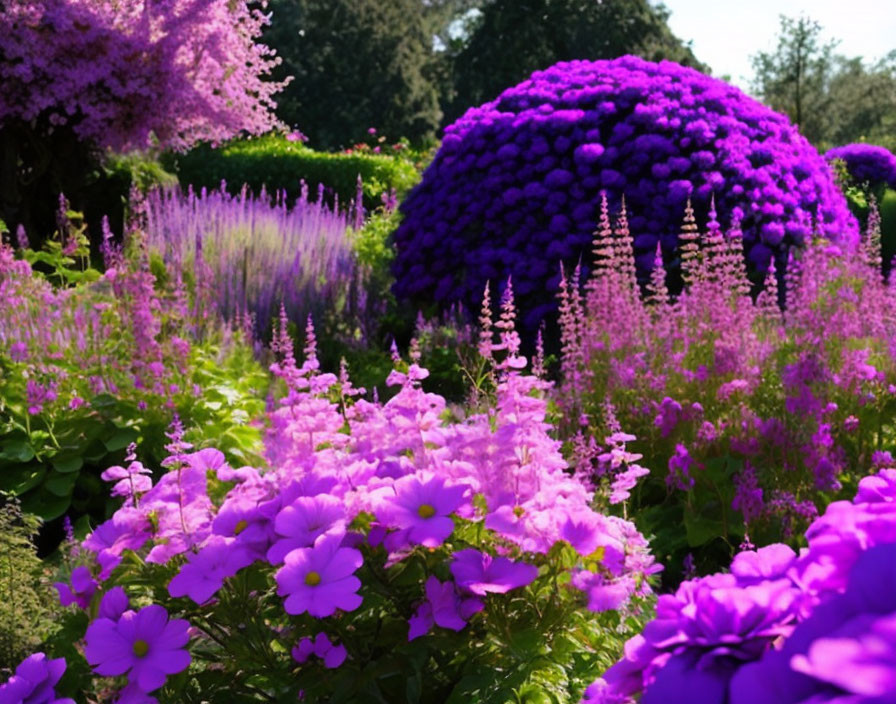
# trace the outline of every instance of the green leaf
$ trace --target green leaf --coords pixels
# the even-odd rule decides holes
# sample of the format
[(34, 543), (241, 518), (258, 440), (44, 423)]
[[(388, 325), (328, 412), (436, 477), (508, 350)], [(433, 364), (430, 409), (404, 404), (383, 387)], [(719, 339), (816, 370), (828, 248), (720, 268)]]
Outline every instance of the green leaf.
[(23, 463), (28, 462), (34, 458), (35, 454), (33, 449), (27, 440), (13, 440), (4, 443), (2, 452), (0, 452), (0, 458)]
[(46, 466), (41, 465), (31, 465), (9, 469), (0, 469), (0, 486), (16, 495), (20, 496), (31, 490), (40, 484), (47, 472)]
[(40, 491), (32, 492), (25, 496), (22, 501), (22, 508), (24, 512), (35, 514), (45, 521), (49, 521), (57, 518), (63, 514), (68, 508), (70, 504), (70, 496), (59, 497), (52, 494), (48, 491), (41, 489)]
[(83, 465), (83, 459), (80, 455), (59, 456), (55, 457), (51, 460), (51, 462), (54, 468), (59, 472), (65, 474), (79, 471)]
[(59, 497), (67, 497), (71, 495), (73, 489), (78, 476), (72, 473), (62, 474), (55, 472), (44, 482), (44, 487), (52, 494)]
[(103, 444), (109, 452), (114, 452), (125, 448), (133, 442), (137, 440), (139, 433), (132, 428), (122, 428), (114, 432), (109, 438), (102, 440)]

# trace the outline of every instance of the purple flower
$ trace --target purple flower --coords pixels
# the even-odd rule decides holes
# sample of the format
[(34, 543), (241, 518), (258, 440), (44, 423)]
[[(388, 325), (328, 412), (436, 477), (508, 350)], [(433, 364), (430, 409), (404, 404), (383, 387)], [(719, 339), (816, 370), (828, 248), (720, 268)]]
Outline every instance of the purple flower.
[(98, 611), (98, 617), (114, 621), (118, 621), (123, 613), (130, 608), (129, 601), (124, 589), (120, 586), (115, 586), (103, 595), (101, 599)]
[(209, 538), (198, 553), (192, 553), (177, 575), (169, 582), (168, 591), (172, 597), (187, 596), (199, 605), (209, 600), (223, 585), (223, 581), (254, 562), (256, 556), (245, 546), (240, 544), (234, 539), (215, 535)]
[(340, 547), (343, 535), (323, 534), (312, 547), (295, 549), (286, 555), (284, 565), (275, 575), (278, 587), (278, 595), (286, 597), (284, 607), (287, 613), (295, 615), (307, 612), (312, 616), (319, 618), (330, 616), (338, 610), (351, 611), (361, 605), (362, 597), (356, 593), (362, 584), (353, 573), (362, 565), (363, 559), (359, 550)]
[(86, 632), (84, 654), (96, 673), (103, 676), (117, 676), (128, 674), (129, 680), (137, 685), (143, 692), (150, 692), (163, 686), (168, 675), (180, 672), (189, 666), (191, 658), (185, 647), (189, 639), (189, 625), (187, 621), (179, 619), (169, 621), (167, 612), (162, 606), (152, 604), (137, 612), (130, 610), (123, 613), (117, 622), (107, 618), (99, 618), (90, 624)]
[(419, 544), (432, 548), (438, 547), (454, 531), (454, 523), (450, 515), (462, 505), (467, 486), (448, 484), (446, 478), (423, 474), (406, 476), (399, 479), (394, 484), (395, 496), (385, 500), (377, 512), (379, 520), (383, 523), (407, 531), (407, 540), (412, 544)]
[(530, 584), (538, 576), (538, 568), (529, 564), (515, 562), (503, 557), (497, 557), (472, 549), (465, 549), (455, 553), (450, 568), (458, 586), (474, 594), (482, 596), (488, 593), (504, 593)]
[(273, 564), (281, 564), (289, 552), (298, 548), (306, 548), (312, 546), (319, 537), (325, 534), (343, 534), (345, 530), (345, 505), (334, 496), (323, 494), (314, 496), (300, 496), (278, 513), (274, 521), (274, 529), (281, 538), (276, 541), (267, 552), (267, 559)]
[(89, 568), (80, 565), (71, 572), (71, 586), (64, 583), (55, 583), (54, 586), (59, 594), (59, 599), (62, 606), (68, 606), (75, 602), (82, 609), (87, 609), (97, 588), (98, 584), (92, 577)]
[(334, 645), (326, 633), (321, 632), (317, 634), (313, 640), (307, 637), (301, 639), (298, 644), (291, 652), (293, 659), (300, 664), (305, 662), (312, 654), (324, 660), (324, 666), (330, 669), (338, 668), (347, 658), (347, 651), (343, 644)]
[(460, 631), (465, 627), (470, 617), (484, 608), (482, 601), (476, 597), (463, 598), (458, 593), (453, 582), (442, 583), (434, 576), (430, 576), (425, 584), (426, 601), (421, 604), (409, 621), (409, 641), (428, 633), (434, 624), (455, 631)]
[(44, 653), (38, 652), (28, 657), (17, 666), (15, 673), (8, 681), (0, 685), (0, 704), (74, 704), (74, 700), (67, 698), (57, 698), (54, 689), (66, 669), (66, 663), (64, 658), (49, 660)]

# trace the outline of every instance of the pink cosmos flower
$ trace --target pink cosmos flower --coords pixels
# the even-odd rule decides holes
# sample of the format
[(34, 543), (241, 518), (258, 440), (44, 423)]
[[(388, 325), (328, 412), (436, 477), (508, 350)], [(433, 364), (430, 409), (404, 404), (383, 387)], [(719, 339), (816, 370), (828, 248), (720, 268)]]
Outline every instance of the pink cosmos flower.
[(142, 494), (152, 489), (152, 481), (150, 475), (151, 471), (143, 466), (139, 461), (133, 461), (127, 467), (117, 466), (110, 467), (101, 474), (101, 478), (108, 482), (116, 481), (111, 491), (111, 496), (120, 496), (128, 499), (133, 497), (137, 494)]
[(284, 607), (287, 613), (295, 615), (307, 612), (312, 616), (320, 618), (330, 616), (338, 609), (352, 611), (361, 605), (362, 597), (356, 593), (362, 584), (353, 574), (364, 562), (361, 554), (357, 549), (341, 547), (343, 535), (325, 534), (318, 538), (313, 547), (295, 549), (286, 555), (284, 565), (275, 575), (278, 586), (278, 595), (286, 597)]
[(450, 569), (459, 587), (481, 596), (490, 593), (505, 593), (513, 589), (528, 585), (537, 577), (538, 568), (529, 564), (516, 562), (503, 557), (497, 557), (472, 549), (465, 549), (455, 553)]
[(450, 515), (462, 505), (467, 490), (467, 486), (447, 484), (446, 478), (422, 473), (399, 478), (394, 484), (395, 496), (385, 500), (377, 512), (381, 522), (408, 531), (407, 538), (408, 542), (432, 548), (438, 547), (453, 532), (454, 523)]
[(246, 547), (240, 544), (234, 539), (215, 535), (210, 538), (198, 553), (192, 553), (177, 575), (170, 582), (168, 588), (169, 594), (173, 597), (187, 596), (198, 604), (203, 604), (216, 594), (222, 586), (225, 579), (234, 575), (241, 569), (255, 562), (255, 555)]
[(78, 566), (71, 573), (71, 586), (60, 582), (53, 584), (58, 592), (61, 605), (66, 607), (75, 602), (82, 609), (87, 609), (97, 588), (98, 584), (92, 577), (89, 569), (84, 566)]
[(189, 639), (189, 623), (181, 619), (169, 621), (167, 611), (161, 606), (152, 604), (136, 612), (131, 610), (125, 611), (117, 622), (107, 618), (100, 618), (91, 623), (86, 632), (84, 654), (96, 673), (103, 676), (117, 676), (126, 674), (144, 692), (150, 692), (163, 686), (167, 675), (178, 673), (187, 668), (191, 660), (190, 654), (184, 649)]

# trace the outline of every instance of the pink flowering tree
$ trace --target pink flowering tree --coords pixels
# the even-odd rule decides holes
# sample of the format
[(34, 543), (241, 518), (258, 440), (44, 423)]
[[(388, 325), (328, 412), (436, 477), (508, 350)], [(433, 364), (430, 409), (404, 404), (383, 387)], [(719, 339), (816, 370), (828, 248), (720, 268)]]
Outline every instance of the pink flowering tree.
[(29, 226), (29, 200), (67, 188), (71, 197), (88, 170), (84, 167), (104, 148), (122, 151), (151, 147), (185, 150), (200, 140), (221, 141), (243, 130), (257, 134), (275, 127), (272, 96), (284, 85), (264, 78), (278, 62), (271, 50), (255, 41), (268, 20), (262, 10), (237, 0), (8, 0), (0, 13), (0, 146), (3, 156), (0, 166), (0, 215), (13, 226), (22, 221)]

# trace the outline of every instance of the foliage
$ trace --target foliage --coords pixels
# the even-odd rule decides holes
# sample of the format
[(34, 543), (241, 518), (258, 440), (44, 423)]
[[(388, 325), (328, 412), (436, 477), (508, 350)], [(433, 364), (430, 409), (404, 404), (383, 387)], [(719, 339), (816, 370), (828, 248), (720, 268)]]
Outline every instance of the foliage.
[(473, 311), (486, 281), (512, 280), (525, 310), (524, 326), (532, 332), (553, 305), (561, 262), (573, 267), (589, 243), (598, 215), (599, 193), (605, 189), (614, 207), (625, 197), (640, 277), (646, 279), (659, 240), (673, 272), (673, 288), (680, 267), (675, 255), (679, 224), (689, 196), (702, 220), (713, 197), (724, 219), (740, 219), (751, 267), (763, 273), (772, 252), (783, 258), (789, 245), (807, 240), (816, 219), (821, 233), (849, 247), (856, 241), (855, 223), (826, 163), (789, 122), (723, 82), (670, 62), (654, 64), (632, 56), (610, 61), (561, 63), (508, 90), (495, 100), (469, 112), (447, 130), (441, 147), (419, 186), (402, 203), (403, 220), (395, 234), (396, 297), (436, 302), (445, 307), (458, 300)]
[(34, 516), (22, 513), (17, 500), (8, 494), (0, 492), (0, 596), (0, 679), (4, 670), (9, 670), (37, 648), (51, 632), (55, 600), (47, 579), (45, 566), (37, 556), (32, 542), (39, 531), (40, 521)]
[(263, 79), (277, 63), (266, 46), (256, 43), (266, 19), (260, 8), (250, 9), (243, 0), (215, 0), (199, 3), (187, 0), (96, 2), (92, 0), (9, 0), (0, 13), (0, 78), (4, 88), (0, 101), (0, 142), (4, 156), (0, 178), (0, 215), (13, 226), (23, 223), (36, 245), (53, 230), (39, 216), (63, 191), (83, 210), (85, 180), (106, 147), (122, 150), (155, 146), (183, 150), (201, 139), (220, 141), (244, 130), (257, 134), (275, 127), (272, 96), (283, 84)]
[[(379, 205), (382, 197), (393, 189), (402, 195), (420, 178), (413, 164), (403, 158), (384, 154), (369, 154), (355, 150), (351, 153), (330, 153), (314, 151), (297, 139), (291, 142), (288, 136), (270, 134), (261, 138), (248, 140), (236, 140), (217, 148), (205, 144), (168, 162), (177, 172), (182, 185), (200, 188), (218, 188), (224, 180), (232, 193), (239, 193), (244, 183), (252, 192), (259, 193), (264, 186), (270, 194), (284, 191), (291, 200), (301, 196), (303, 183), (314, 193), (325, 187), (327, 201), (348, 204), (356, 196), (358, 177), (362, 181), (365, 207), (372, 209)], [(392, 153), (401, 153), (401, 149), (392, 149)]]
[(653, 471), (632, 499), (633, 516), (643, 531), (656, 535), (654, 548), (667, 565), (674, 565), (673, 580), (689, 552), (701, 571), (726, 566), (737, 544), (794, 540), (816, 511), (859, 480), (851, 467), (886, 466), (896, 445), (896, 369), (890, 349), (896, 334), (891, 313), (891, 290), (880, 275), (880, 232), (870, 232), (858, 253), (846, 253), (822, 240), (792, 254), (783, 277), (770, 265), (762, 291), (753, 303), (744, 274), (740, 232), (723, 233), (714, 221), (703, 237), (690, 227), (681, 250), (687, 288), (675, 301), (669, 298), (662, 261), (657, 255), (645, 302), (632, 276), (633, 262), (628, 237), (617, 225), (615, 236), (606, 218), (595, 242), (598, 262), (582, 296), (574, 278), (564, 282), (561, 309), (564, 350), (559, 398), (575, 464), (587, 470), (603, 450), (589, 445), (586, 439), (610, 436), (619, 425), (639, 439), (633, 446)]
[(683, 583), (675, 594), (660, 597), (656, 618), (626, 646), (626, 657), (590, 687), (584, 702), (630, 704), (634, 695), (644, 692), (641, 703), (699, 701), (708, 704), (749, 704), (760, 701), (775, 704), (848, 701), (865, 703), (882, 702), (892, 696), (896, 679), (896, 639), (892, 638), (896, 615), (894, 594), (879, 587), (893, 579), (896, 557), (896, 469), (888, 468), (861, 480), (854, 500), (834, 502), (807, 530), (808, 549), (798, 554), (780, 544), (738, 554), (728, 574), (715, 574)]
[[(87, 265), (86, 238), (76, 226), (77, 213), (65, 213), (60, 238), (49, 241), (43, 251), (21, 250), (22, 259), (15, 259), (11, 247), (0, 244), (0, 294), (7, 303), (0, 312), (0, 488), (22, 498), (24, 509), (49, 521), (68, 513), (73, 519), (86, 513), (100, 519), (106, 515), (106, 500), (98, 474), (110, 464), (121, 460), (128, 445), (136, 442), (145, 456), (159, 460), (164, 457), (165, 431), (176, 417), (186, 424), (189, 439), (201, 443), (211, 436), (233, 460), (251, 461), (257, 451), (261, 433), (248, 424), (262, 409), (267, 380), (248, 351), (217, 322), (190, 315), (183, 291), (170, 282), (166, 288), (151, 273), (137, 246), (129, 259), (110, 251), (109, 267), (103, 275)], [(42, 550), (55, 547), (53, 532), (42, 535)]]
[(705, 71), (686, 43), (675, 37), (667, 25), (668, 10), (647, 0), (537, 0), (521, 3), (515, 0), (488, 0), (483, 2), (466, 39), (453, 53), (454, 93), (448, 113), (449, 122), (457, 119), (469, 108), (491, 100), (507, 87), (523, 80), (535, 71), (544, 69), (560, 61), (610, 59), (630, 54), (652, 61), (670, 60)]
[(785, 114), (799, 126), (801, 133), (822, 150), (851, 142), (872, 142), (895, 148), (893, 141), (893, 113), (896, 106), (896, 53), (890, 54), (874, 64), (866, 64), (859, 58), (849, 58), (835, 53), (837, 41), (823, 41), (821, 24), (807, 17), (791, 18), (781, 15), (777, 45), (773, 52), (760, 52), (752, 57), (755, 76), (752, 89), (770, 107)]
[[(656, 569), (643, 538), (629, 522), (593, 511), (587, 489), (567, 473), (556, 442), (547, 435), (543, 381), (522, 373), (510, 298), (502, 308), (499, 341), (488, 344), (496, 381), (492, 405), (465, 418), (450, 418), (443, 399), (419, 388), (427, 372), (412, 361), (392, 371), (388, 380), (400, 390), (388, 403), (363, 400), (346, 375), (321, 374), (311, 334), (303, 366), (296, 366), (289, 338), (279, 333), (273, 345), (278, 361), (270, 368), (283, 382), (286, 394), (270, 413), (265, 455), (270, 468), (231, 468), (217, 450), (186, 452), (173, 433), (165, 473), (153, 487), (138, 481), (147, 470), (138, 462), (108, 470), (124, 505), (82, 543), (96, 557), (71, 585), (88, 610), (85, 657), (96, 673), (126, 674), (105, 664), (99, 632), (136, 637), (121, 624), (152, 608), (177, 630), (185, 620), (193, 627), (188, 657), (163, 668), (169, 677), (147, 685), (131, 671), (125, 692), (150, 692), (162, 702), (241, 702), (296, 699), (336, 702), (569, 702), (618, 655), (621, 639), (639, 627), (650, 591), (647, 579)], [(59, 685), (62, 692), (83, 694), (125, 685), (124, 677), (96, 684), (85, 677)], [(83, 671), (83, 658), (68, 651), (69, 665)], [(84, 614), (77, 610), (70, 618), (84, 628)]]
[(373, 125), (391, 134), (402, 135), (417, 143), (433, 138), (441, 117), (438, 92), (433, 80), (434, 63), (433, 40), (426, 5), (418, 0), (396, 0), (386, 3), (370, 0), (271, 0), (272, 22), (263, 37), (284, 61), (274, 75), (296, 77), (282, 94), (276, 113), (282, 120), (301, 129), (316, 148), (333, 149), (347, 146), (358, 139)]

